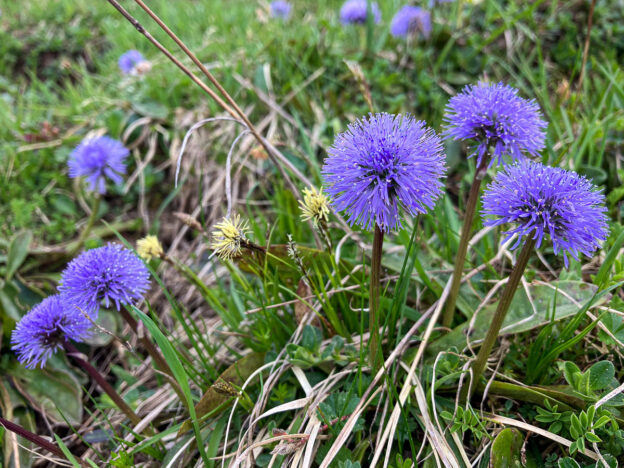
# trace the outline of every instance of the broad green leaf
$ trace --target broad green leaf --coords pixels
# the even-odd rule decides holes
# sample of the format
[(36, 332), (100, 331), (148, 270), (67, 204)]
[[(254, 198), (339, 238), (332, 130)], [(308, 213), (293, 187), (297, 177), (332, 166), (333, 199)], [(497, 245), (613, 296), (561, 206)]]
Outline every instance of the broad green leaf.
[(609, 361), (600, 361), (591, 366), (589, 370), (589, 385), (592, 390), (601, 390), (607, 387), (612, 381), (615, 376), (615, 366)]
[(57, 423), (64, 425), (68, 423), (74, 425), (81, 424), (83, 412), (82, 397), (82, 388), (76, 377), (70, 372), (59, 369), (54, 369), (49, 367), (42, 369), (26, 370), (22, 367), (16, 365), (8, 371), (14, 378), (15, 385), (18, 390), (31, 404), (36, 409), (43, 412), (51, 419)]
[(27, 230), (17, 233), (12, 239), (8, 249), (7, 258), (6, 280), (10, 280), (26, 258), (28, 254), (28, 250), (33, 238), (32, 232)]
[[(555, 322), (574, 315), (594, 294), (597, 287), (584, 281), (554, 281), (550, 285), (540, 284), (531, 284), (528, 288), (531, 297), (530, 301), (523, 287), (517, 290), (504, 321), (501, 334), (511, 334), (524, 332), (549, 323), (553, 305), (556, 298)], [(436, 354), (454, 346), (462, 350), (466, 343), (466, 333), (469, 323), (467, 322), (460, 325), (452, 331), (434, 342), (428, 348), (428, 352)], [(473, 343), (484, 338), (497, 306), (495, 301), (480, 311), (471, 331), (470, 338)]]
[(523, 466), (521, 460), (521, 451), (524, 440), (523, 435), (516, 428), (505, 428), (498, 434), (493, 443), (490, 454), (490, 468), (520, 468)]

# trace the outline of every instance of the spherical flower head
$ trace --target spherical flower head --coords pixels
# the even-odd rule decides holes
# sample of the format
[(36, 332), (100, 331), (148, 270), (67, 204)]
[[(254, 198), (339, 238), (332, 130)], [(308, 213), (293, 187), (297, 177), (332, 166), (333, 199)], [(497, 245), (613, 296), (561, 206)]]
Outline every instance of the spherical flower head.
[(384, 233), (401, 227), (400, 213), (403, 211), (412, 216), (422, 213), (433, 207), (442, 190), (443, 185), (441, 180), (446, 170), (444, 162), (445, 158), (440, 138), (422, 121), (417, 121), (409, 115), (395, 115), (380, 113), (370, 115), (350, 125), (347, 131), (337, 136), (332, 147), (328, 150), (329, 156), (325, 161), (322, 172), (333, 207), (348, 214), (348, 221), (370, 230), (376, 223)]
[(471, 156), (478, 155), (477, 165), (480, 165), (482, 157), (492, 148), (490, 166), (494, 163), (504, 163), (503, 156), (509, 156), (518, 161), (525, 155), (535, 156), (544, 148), (546, 123), (543, 119), (539, 107), (535, 101), (521, 98), (518, 94), (518, 90), (502, 83), (490, 84), (481, 82), (476, 85), (469, 85), (459, 94), (450, 99), (444, 119), (446, 124), (445, 137), (457, 140), (472, 140), (475, 144)]
[(568, 264), (568, 254), (578, 261), (580, 253), (590, 256), (608, 234), (607, 220), (604, 194), (600, 191), (587, 179), (572, 171), (547, 166), (527, 160), (523, 160), (500, 171), (484, 193), (482, 213), (484, 217), (494, 217), (485, 219), (485, 225), (492, 226), (511, 222), (515, 227), (506, 232), (507, 238), (518, 233), (518, 240), (513, 247), (517, 246), (525, 236), (536, 240), (536, 247), (540, 246), (545, 236), (551, 236), (555, 254), (562, 252), (566, 268)]
[(149, 261), (153, 258), (160, 258), (164, 254), (164, 250), (157, 237), (153, 235), (149, 235), (137, 241), (137, 253), (143, 260)]
[(123, 74), (133, 74), (137, 66), (142, 63), (147, 61), (139, 51), (135, 50), (129, 50), (120, 56), (118, 60), (118, 65)]
[(313, 187), (303, 189), (304, 199), (299, 201), (300, 207), (302, 213), (301, 217), (303, 221), (312, 220), (315, 226), (317, 226), (321, 223), (325, 223), (328, 221), (328, 217), (330, 210), (328, 197), (323, 193), (322, 189), (318, 190)]
[(114, 303), (118, 311), (123, 304), (132, 304), (141, 299), (149, 287), (149, 273), (143, 262), (132, 251), (115, 244), (109, 244), (105, 246), (86, 251), (70, 262), (62, 273), (59, 289), (69, 303), (77, 305), (93, 315), (97, 313), (99, 306), (103, 301), (107, 308)]
[(291, 11), (292, 6), (289, 2), (282, 0), (276, 0), (271, 3), (270, 8), (272, 18), (277, 18), (285, 20), (289, 18)]
[(89, 331), (91, 323), (78, 308), (67, 304), (60, 295), (54, 295), (43, 300), (21, 319), (12, 333), (12, 350), (17, 353), (18, 360), (30, 369), (38, 366), (43, 367), (48, 359), (68, 341), (71, 340), (80, 342), (89, 336)]
[(242, 251), (242, 247), (248, 243), (246, 236), (248, 229), (248, 225), (246, 221), (241, 221), (239, 214), (229, 218), (224, 218), (214, 226), (212, 233), (213, 242), (209, 245), (221, 259), (226, 260), (241, 256)]
[(420, 33), (426, 38), (430, 36), (432, 27), (431, 22), (431, 17), (429, 12), (419, 7), (410, 5), (405, 5), (396, 13), (391, 23), (390, 30), (392, 35), (396, 37), (405, 37), (411, 34)]
[(122, 176), (127, 171), (124, 162), (130, 151), (119, 141), (106, 136), (92, 138), (84, 139), (71, 153), (68, 161), (69, 173), (71, 178), (86, 176), (90, 191), (96, 191), (103, 195), (106, 191), (106, 178), (109, 178), (113, 183), (119, 184), (123, 181)]
[[(347, 0), (340, 9), (340, 20), (343, 25), (353, 24), (366, 24), (368, 13), (368, 4), (367, 0)], [(372, 1), (370, 6), (375, 25), (381, 21), (381, 12), (377, 3)]]

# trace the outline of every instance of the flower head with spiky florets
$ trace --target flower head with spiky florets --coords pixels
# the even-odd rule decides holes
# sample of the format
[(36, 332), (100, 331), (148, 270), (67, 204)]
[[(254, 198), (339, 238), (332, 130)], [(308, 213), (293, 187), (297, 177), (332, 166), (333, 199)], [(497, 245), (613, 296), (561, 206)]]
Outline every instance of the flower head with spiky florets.
[(86, 251), (70, 262), (62, 273), (59, 289), (69, 303), (81, 307), (92, 315), (97, 313), (100, 304), (103, 300), (106, 307), (110, 307), (111, 303), (115, 304), (118, 311), (123, 304), (132, 304), (141, 299), (149, 287), (149, 272), (139, 257), (130, 250), (116, 244), (109, 244), (105, 246)]
[(109, 178), (113, 183), (118, 184), (122, 182), (122, 176), (126, 171), (124, 160), (129, 154), (129, 150), (119, 141), (106, 136), (84, 139), (71, 153), (68, 161), (69, 175), (73, 178), (85, 176), (89, 185), (90, 191), (96, 191), (103, 195), (106, 191), (106, 178)]
[(285, 20), (289, 18), (291, 11), (292, 6), (288, 1), (282, 0), (274, 0), (270, 5), (271, 16), (274, 18), (277, 18)]
[(322, 188), (319, 190), (313, 187), (303, 189), (304, 199), (299, 201), (300, 207), (302, 213), (301, 217), (303, 221), (313, 220), (312, 221), (316, 227), (321, 223), (326, 223), (327, 221), (330, 210), (328, 197), (324, 194)]
[[(347, 0), (342, 6), (340, 12), (340, 22), (345, 25), (352, 24), (365, 24), (368, 16), (368, 4), (367, 0)], [(374, 23), (377, 24), (381, 21), (381, 12), (377, 3), (375, 2), (371, 2), (370, 6), (373, 17)]]
[(121, 55), (118, 60), (118, 65), (123, 74), (131, 74), (135, 71), (137, 66), (142, 63), (147, 61), (144, 57), (139, 51), (135, 50), (129, 50)]
[(157, 236), (153, 235), (148, 235), (143, 238), (137, 241), (137, 247), (136, 249), (138, 256), (149, 262), (152, 258), (160, 258), (164, 255), (164, 250)]
[(334, 208), (348, 213), (348, 221), (370, 230), (376, 223), (384, 233), (401, 227), (401, 210), (412, 216), (432, 208), (442, 191), (442, 179), (446, 170), (444, 162), (445, 158), (440, 138), (422, 121), (417, 121), (409, 115), (396, 115), (377, 113), (357, 121), (349, 126), (347, 131), (337, 136), (332, 147), (328, 150), (329, 156), (325, 161), (322, 172)]
[(242, 251), (242, 247), (248, 243), (246, 236), (248, 229), (247, 221), (241, 221), (239, 214), (229, 218), (223, 218), (219, 223), (215, 224), (212, 233), (213, 242), (209, 245), (220, 258), (226, 260), (241, 256)]
[(431, 17), (429, 12), (419, 7), (410, 5), (405, 5), (397, 12), (391, 22), (390, 31), (393, 36), (398, 37), (405, 37), (411, 34), (420, 33), (426, 38), (430, 36), (432, 27), (431, 22)]
[(540, 246), (545, 236), (549, 235), (552, 241), (555, 254), (563, 253), (565, 265), (568, 266), (568, 254), (578, 261), (580, 252), (590, 257), (593, 252), (608, 235), (608, 229), (604, 194), (600, 191), (587, 179), (572, 171), (547, 166), (527, 160), (523, 160), (498, 173), (495, 179), (484, 192), (482, 213), (485, 218), (485, 224), (490, 226), (511, 223), (517, 225), (505, 233), (508, 238), (515, 234), (519, 236), (514, 248), (520, 243), (523, 237), (529, 236), (536, 241), (536, 247)]
[(66, 303), (60, 295), (55, 295), (48, 297), (36, 306), (19, 321), (12, 334), (12, 348), (17, 354), (19, 361), (25, 364), (26, 368), (43, 367), (48, 359), (68, 341), (71, 340), (80, 342), (89, 336), (90, 322), (79, 309)]
[(469, 85), (459, 94), (450, 99), (444, 119), (446, 124), (445, 137), (457, 140), (471, 140), (476, 144), (471, 155), (478, 155), (477, 165), (481, 164), (482, 159), (486, 152), (492, 150), (490, 165), (504, 162), (503, 156), (509, 156), (518, 161), (525, 155), (535, 156), (544, 148), (546, 123), (543, 119), (539, 107), (535, 101), (521, 98), (518, 94), (518, 90), (502, 83), (490, 84), (481, 82), (476, 85)]

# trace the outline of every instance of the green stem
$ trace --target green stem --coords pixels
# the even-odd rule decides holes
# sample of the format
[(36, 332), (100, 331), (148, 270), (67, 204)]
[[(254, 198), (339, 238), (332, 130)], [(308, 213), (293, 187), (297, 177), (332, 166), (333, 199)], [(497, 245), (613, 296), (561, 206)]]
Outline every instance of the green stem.
[[(518, 256), (516, 264), (513, 268), (499, 302), (495, 313), (487, 333), (476, 358), (471, 364), (472, 374), (472, 385), (464, 384), (460, 397), (460, 401), (466, 401), (474, 392), (480, 382), (481, 377), (486, 366), (488, 358), (496, 341), (510, 305), (535, 246), (535, 239), (528, 238), (521, 251)], [(468, 392), (471, 386), (470, 395)]]
[(381, 358), (379, 338), (379, 310), (381, 286), (380, 282), (381, 272), (381, 264), (383, 245), (384, 233), (376, 223), (375, 223), (371, 265), (369, 296), (369, 329), (370, 333), (369, 346), (369, 363), (374, 370), (377, 370), (381, 364)]
[(460, 288), (461, 282), (472, 226), (474, 216), (479, 196), (481, 184), (487, 172), (490, 157), (487, 154), (482, 157), (481, 163), (477, 169), (469, 193), (466, 208), (464, 221), (457, 253), (456, 252), (455, 263), (451, 287), (442, 320), (442, 325), (447, 328), (451, 326), (453, 321), (456, 304)]
[(95, 367), (80, 357), (83, 355), (77, 350), (73, 344), (66, 342), (65, 348), (69, 356), (73, 358), (83, 369), (113, 401), (118, 408), (120, 410), (125, 414), (134, 426), (138, 425), (141, 421), (141, 419), (106, 380)]
[(94, 225), (98, 215), (100, 204), (101, 198), (100, 194), (95, 194), (91, 208), (91, 212), (88, 219), (85, 227), (82, 231), (78, 239), (75, 244), (70, 251), (70, 255), (74, 255), (83, 245), (87, 237), (91, 231)]

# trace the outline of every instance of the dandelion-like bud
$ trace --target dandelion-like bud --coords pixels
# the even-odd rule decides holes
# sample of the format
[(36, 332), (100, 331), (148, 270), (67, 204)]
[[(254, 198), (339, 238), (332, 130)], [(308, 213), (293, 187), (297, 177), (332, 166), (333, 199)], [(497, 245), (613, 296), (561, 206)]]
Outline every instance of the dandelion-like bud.
[(73, 178), (86, 176), (90, 191), (96, 191), (103, 195), (106, 191), (106, 178), (109, 178), (113, 183), (119, 184), (123, 181), (122, 176), (127, 171), (124, 162), (130, 151), (119, 141), (106, 136), (85, 139), (71, 152), (68, 162), (69, 172), (69, 176)]
[(471, 156), (478, 155), (477, 166), (486, 152), (493, 148), (491, 163), (504, 163), (503, 156), (509, 156), (518, 161), (525, 155), (535, 156), (544, 148), (546, 123), (543, 119), (538, 104), (533, 100), (527, 100), (520, 97), (517, 89), (502, 83), (490, 84), (481, 82), (476, 85), (469, 85), (459, 94), (450, 99), (444, 119), (446, 123), (445, 137), (457, 140), (472, 140), (475, 144)]
[(417, 121), (409, 115), (396, 115), (377, 113), (351, 124), (347, 131), (337, 136), (322, 169), (323, 176), (334, 207), (347, 213), (349, 222), (370, 230), (376, 223), (384, 233), (401, 227), (401, 211), (413, 216), (433, 207), (442, 190), (443, 185), (441, 180), (446, 170), (444, 162), (445, 156), (440, 138), (422, 121)]
[(304, 199), (299, 201), (300, 207), (302, 213), (301, 217), (303, 221), (312, 220), (315, 226), (317, 226), (321, 223), (326, 223), (328, 220), (328, 216), (330, 211), (329, 206), (329, 198), (323, 193), (322, 188), (319, 190), (313, 187), (303, 189)]
[[(352, 24), (366, 24), (368, 13), (368, 5), (367, 0), (347, 0), (342, 6), (340, 12), (340, 22), (345, 25)], [(375, 2), (371, 2), (371, 11), (376, 25), (381, 21), (381, 12), (377, 3)]]
[(277, 18), (285, 20), (289, 18), (292, 7), (290, 3), (284, 0), (276, 0), (271, 3), (270, 8), (272, 18)]
[(391, 23), (390, 30), (391, 34), (396, 37), (405, 37), (411, 34), (420, 33), (423, 37), (427, 38), (430, 36), (432, 28), (431, 20), (431, 16), (429, 12), (419, 7), (410, 5), (405, 5), (396, 13)]
[(149, 261), (153, 258), (160, 258), (164, 253), (163, 247), (157, 237), (153, 235), (149, 235), (137, 241), (137, 254), (142, 258), (147, 261)]
[(213, 240), (210, 246), (222, 260), (226, 260), (241, 256), (242, 247), (248, 244), (246, 236), (246, 232), (248, 232), (248, 225), (246, 221), (241, 221), (239, 214), (231, 218), (224, 218), (214, 226), (212, 233)]
[(149, 272), (142, 261), (132, 251), (115, 244), (110, 244), (105, 246), (86, 251), (70, 262), (62, 273), (59, 289), (70, 303), (78, 306), (92, 314), (96, 313), (102, 300), (107, 308), (111, 303), (115, 304), (118, 311), (123, 304), (132, 304), (140, 300), (149, 287)]
[(608, 234), (607, 220), (604, 194), (600, 191), (586, 178), (572, 171), (551, 167), (525, 160), (498, 173), (495, 179), (488, 187), (483, 196), (483, 216), (487, 217), (484, 224), (489, 226), (511, 223), (516, 226), (505, 233), (508, 238), (517, 233), (519, 237), (514, 249), (526, 235), (536, 240), (536, 247), (540, 246), (545, 236), (549, 235), (552, 241), (555, 254), (563, 253), (565, 265), (568, 266), (568, 254), (578, 261), (580, 253), (590, 256)]
[(17, 354), (18, 360), (28, 368), (43, 367), (48, 359), (69, 340), (82, 341), (88, 336), (91, 324), (78, 308), (66, 303), (60, 295), (54, 295), (43, 300), (21, 319), (12, 333), (12, 348)]
[(118, 60), (118, 65), (123, 74), (136, 75), (143, 74), (151, 69), (151, 65), (138, 50), (129, 50), (120, 56)]

